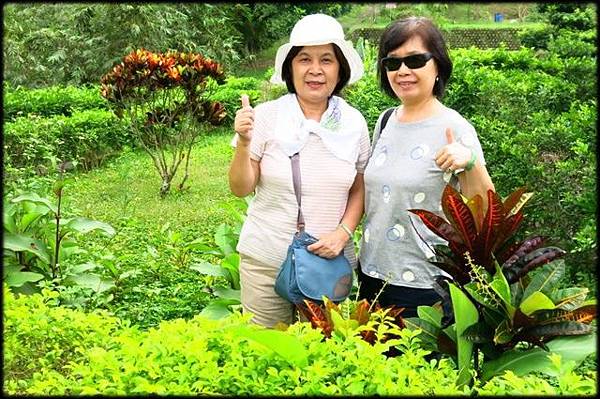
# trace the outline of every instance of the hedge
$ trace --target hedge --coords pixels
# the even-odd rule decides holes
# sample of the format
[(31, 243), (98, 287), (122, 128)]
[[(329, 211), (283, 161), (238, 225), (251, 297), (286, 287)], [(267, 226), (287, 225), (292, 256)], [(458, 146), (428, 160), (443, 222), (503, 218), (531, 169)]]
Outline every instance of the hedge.
[(78, 87), (70, 86), (52, 86), (47, 88), (37, 89), (29, 89), (21, 87), (13, 89), (4, 84), (4, 97), (3, 108), (5, 121), (12, 120), (18, 117), (33, 114), (44, 117), (59, 115), (71, 116), (73, 112), (92, 109), (108, 109), (107, 103), (100, 95), (100, 90), (99, 86)]
[[(548, 381), (533, 375), (517, 377), (508, 373), (485, 382), (478, 381), (473, 388), (456, 386), (458, 372), (450, 359), (425, 361), (426, 351), (420, 348), (416, 331), (402, 330), (398, 340), (369, 344), (356, 333), (341, 335), (325, 340), (319, 330), (312, 329), (308, 323), (295, 323), (285, 331), (267, 330), (248, 324), (248, 317), (237, 314), (216, 322), (199, 316), (189, 320), (179, 319), (161, 323), (158, 328), (141, 331), (101, 310), (88, 314), (55, 305), (57, 293), (45, 289), (42, 295), (14, 296), (4, 284), (4, 391), (10, 395), (138, 395), (142, 394), (211, 395), (481, 395), (489, 394), (595, 394), (595, 375), (580, 376), (564, 370)], [(400, 349), (401, 355), (388, 358), (383, 354), (392, 344)]]
[(48, 117), (33, 116), (16, 118), (14, 121), (5, 123), (4, 127), (5, 165), (14, 169), (27, 168), (33, 168), (43, 175), (42, 170), (50, 168), (51, 160), (54, 156), (62, 161), (78, 161), (85, 171), (100, 165), (105, 158), (117, 152), (125, 145), (133, 145), (133, 139), (125, 123), (120, 121), (111, 111), (97, 110), (73, 111), (71, 116), (60, 115)]

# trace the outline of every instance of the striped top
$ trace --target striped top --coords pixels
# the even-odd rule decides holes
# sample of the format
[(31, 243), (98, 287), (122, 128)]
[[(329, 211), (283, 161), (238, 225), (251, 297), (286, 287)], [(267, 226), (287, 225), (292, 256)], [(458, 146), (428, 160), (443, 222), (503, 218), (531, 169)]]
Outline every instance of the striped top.
[[(275, 116), (284, 117), (278, 113), (278, 101), (271, 101), (256, 106), (253, 134), (250, 146), (250, 157), (260, 163), (260, 175), (253, 200), (248, 208), (247, 217), (241, 231), (240, 238), (236, 249), (239, 253), (267, 264), (280, 265), (285, 259), (288, 248), (296, 231), (297, 205), (293, 187), (291, 161), (274, 138), (277, 134), (275, 130), (276, 122)], [(367, 123), (361, 115), (364, 127), (357, 159), (353, 164), (335, 157), (325, 146), (318, 135), (311, 133), (307, 142), (299, 153), (302, 188), (302, 210), (306, 225), (306, 232), (318, 238), (322, 234), (334, 231), (340, 223), (345, 211), (349, 192), (357, 173), (363, 173), (367, 163), (370, 144)], [(343, 251), (352, 266), (356, 267), (356, 256), (354, 252), (353, 241), (350, 240)], [(233, 146), (236, 142), (237, 134), (232, 141)]]

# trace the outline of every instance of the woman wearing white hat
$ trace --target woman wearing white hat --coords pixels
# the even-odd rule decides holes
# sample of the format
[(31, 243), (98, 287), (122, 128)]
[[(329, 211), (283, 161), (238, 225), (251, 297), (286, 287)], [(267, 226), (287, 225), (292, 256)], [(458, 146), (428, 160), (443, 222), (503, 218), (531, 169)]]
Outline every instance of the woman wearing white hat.
[(236, 147), (229, 171), (229, 182), (232, 193), (240, 197), (256, 192), (242, 229), (237, 249), (241, 256), (240, 273), (243, 311), (252, 313), (254, 322), (270, 328), (279, 322), (288, 323), (294, 322), (294, 306), (274, 292), (275, 280), (296, 229), (298, 206), (292, 182), (291, 156), (299, 152), (302, 189), (302, 209), (306, 231), (319, 239), (309, 250), (322, 257), (333, 258), (343, 251), (352, 266), (356, 266), (352, 235), (361, 218), (363, 211), (364, 192), (362, 175), (368, 158), (369, 144), (368, 128), (364, 117), (337, 95), (347, 84), (353, 83), (362, 77), (363, 65), (359, 56), (349, 42), (345, 41), (342, 27), (334, 18), (319, 13), (303, 17), (293, 28), (289, 41), (278, 49), (272, 83), (286, 83), (289, 93), (276, 100), (251, 107), (246, 96), (242, 96), (242, 108), (237, 111), (234, 124), (236, 135), (231, 143)]

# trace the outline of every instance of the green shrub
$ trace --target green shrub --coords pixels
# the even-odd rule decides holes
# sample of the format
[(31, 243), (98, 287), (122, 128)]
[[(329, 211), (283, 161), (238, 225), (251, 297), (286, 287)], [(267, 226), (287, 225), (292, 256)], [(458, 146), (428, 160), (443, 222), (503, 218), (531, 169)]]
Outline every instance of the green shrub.
[(527, 28), (523, 29), (517, 33), (522, 46), (527, 48), (540, 49), (547, 49), (551, 36), (555, 29), (549, 25), (543, 25), (545, 26)]
[(349, 104), (361, 111), (366, 120), (371, 135), (379, 116), (384, 110), (390, 107), (399, 105), (399, 101), (391, 98), (382, 92), (379, 88), (378, 82), (374, 75), (368, 75), (352, 85), (345, 88), (342, 95)]
[(113, 154), (125, 145), (133, 145), (133, 141), (126, 125), (120, 121), (109, 111), (94, 109), (95, 110), (76, 111), (70, 116), (59, 115), (45, 118), (37, 116), (19, 117), (12, 121), (4, 124), (5, 164), (15, 168), (35, 167), (41, 173), (50, 166), (52, 158), (57, 158), (63, 161), (78, 161), (85, 171), (101, 164), (105, 158)]
[[(527, 210), (528, 218), (523, 229), (528, 235), (532, 231), (556, 238), (555, 244), (569, 252), (566, 261), (571, 273), (586, 270), (592, 274), (595, 261), (595, 247), (590, 241), (595, 234), (596, 190), (596, 180), (595, 175), (596, 163), (594, 151), (596, 140), (596, 104), (592, 102), (573, 102), (568, 111), (558, 114), (542, 110), (523, 115), (521, 127), (506, 116), (499, 118), (492, 115), (473, 114), (470, 118), (480, 137), (490, 172), (496, 186), (512, 189), (522, 186), (535, 193)], [(593, 285), (588, 281), (585, 285), (593, 290)]]
[[(156, 329), (141, 331), (99, 311), (87, 314), (54, 306), (50, 292), (30, 297), (15, 297), (5, 288), (4, 336), (5, 340), (4, 389), (7, 394), (48, 395), (106, 394), (104, 395), (161, 394), (266, 395), (467, 395), (476, 391), (502, 393), (503, 388), (510, 391), (535, 393), (537, 387), (544, 386), (544, 393), (589, 394), (594, 392), (594, 376), (570, 376), (579, 379), (579, 384), (548, 384), (533, 375), (525, 379), (509, 376), (495, 377), (483, 388), (458, 388), (455, 383), (457, 371), (449, 359), (427, 362), (424, 357), (428, 352), (420, 348), (416, 332), (403, 329), (398, 340), (371, 345), (361, 339), (358, 333), (347, 337), (338, 336), (325, 340), (319, 330), (311, 328), (308, 323), (295, 323), (285, 332), (252, 327), (248, 323), (248, 316), (235, 315), (216, 321), (198, 317), (188, 321), (180, 319), (164, 322)], [(403, 354), (388, 358), (382, 353), (395, 344)]]
[(112, 332), (120, 328), (122, 322), (103, 311), (87, 314), (56, 306), (58, 293), (47, 289), (41, 294), (15, 296), (4, 284), (4, 312), (3, 316), (4, 326), (4, 381), (29, 379), (41, 369), (52, 369), (59, 370), (69, 362), (85, 357), (85, 348), (97, 346), (107, 346)]
[(4, 101), (3, 105), (4, 113), (4, 121), (12, 120), (20, 116), (26, 116), (30, 114), (35, 114), (44, 117), (59, 115), (70, 116), (73, 112), (94, 109), (108, 109), (107, 103), (100, 95), (100, 88), (96, 86), (77, 87), (71, 86), (53, 86), (41, 89), (29, 89), (22, 87), (17, 87), (15, 90), (4, 86)]
[(548, 51), (559, 55), (563, 57), (575, 58), (582, 57), (593, 57), (597, 54), (596, 34), (596, 30), (580, 31), (576, 31), (562, 30), (548, 45)]

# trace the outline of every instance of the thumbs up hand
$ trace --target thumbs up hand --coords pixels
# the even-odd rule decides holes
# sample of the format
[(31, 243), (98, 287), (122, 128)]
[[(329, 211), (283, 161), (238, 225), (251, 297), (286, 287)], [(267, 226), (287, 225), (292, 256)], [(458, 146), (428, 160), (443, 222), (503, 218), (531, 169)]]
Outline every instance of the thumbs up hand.
[(471, 150), (465, 146), (455, 141), (453, 132), (451, 128), (447, 128), (445, 132), (446, 138), (448, 144), (444, 146), (435, 154), (434, 158), (437, 165), (441, 169), (445, 171), (452, 172), (456, 171), (458, 169), (464, 169), (471, 158)]
[(234, 129), (239, 136), (238, 138), (238, 142), (246, 145), (250, 143), (252, 136), (252, 131), (254, 124), (254, 110), (251, 106), (249, 100), (248, 95), (242, 93), (241, 98), (241, 103), (242, 107), (236, 111), (236, 115), (234, 121)]

